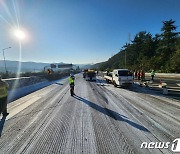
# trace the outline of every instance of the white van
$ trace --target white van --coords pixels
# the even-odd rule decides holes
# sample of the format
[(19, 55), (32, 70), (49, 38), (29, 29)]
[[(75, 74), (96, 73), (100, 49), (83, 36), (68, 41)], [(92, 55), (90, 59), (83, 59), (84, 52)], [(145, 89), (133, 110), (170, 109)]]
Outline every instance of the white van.
[(115, 69), (114, 71), (113, 69), (112, 75), (113, 83), (115, 87), (120, 86), (128, 86), (133, 84), (133, 74), (127, 69)]

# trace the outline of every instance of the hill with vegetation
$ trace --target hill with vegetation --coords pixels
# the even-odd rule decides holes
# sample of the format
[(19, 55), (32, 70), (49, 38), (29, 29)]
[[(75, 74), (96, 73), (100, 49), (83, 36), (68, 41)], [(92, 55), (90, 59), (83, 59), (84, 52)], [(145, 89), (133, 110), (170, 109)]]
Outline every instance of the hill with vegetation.
[(146, 71), (150, 71), (152, 69), (156, 70), (158, 72), (165, 72), (180, 73), (180, 37), (179, 35), (180, 33), (175, 30), (177, 30), (177, 26), (175, 26), (175, 21), (172, 20), (164, 21), (161, 30), (161, 34), (156, 34), (153, 36), (150, 32), (142, 31), (135, 35), (134, 39), (128, 44), (126, 43), (123, 47), (120, 52), (108, 59), (108, 61), (98, 64), (98, 67), (96, 64), (96, 68), (100, 70), (111, 70), (117, 68), (127, 68), (131, 70), (138, 70), (142, 69)]

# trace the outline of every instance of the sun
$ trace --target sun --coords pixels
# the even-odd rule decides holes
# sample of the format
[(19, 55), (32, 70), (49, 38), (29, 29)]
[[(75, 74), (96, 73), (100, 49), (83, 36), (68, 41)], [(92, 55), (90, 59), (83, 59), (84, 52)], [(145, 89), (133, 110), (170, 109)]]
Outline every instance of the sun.
[(19, 29), (18, 29), (14, 31), (14, 35), (20, 40), (21, 40), (25, 39), (26, 35), (25, 32)]

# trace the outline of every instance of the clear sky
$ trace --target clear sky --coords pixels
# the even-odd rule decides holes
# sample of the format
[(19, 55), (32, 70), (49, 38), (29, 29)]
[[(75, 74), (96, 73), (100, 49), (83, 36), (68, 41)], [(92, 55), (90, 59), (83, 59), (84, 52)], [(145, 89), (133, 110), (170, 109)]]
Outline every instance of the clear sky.
[[(0, 59), (3, 59), (2, 53), (2, 49), (11, 46), (12, 48), (5, 51), (5, 57), (9, 60), (19, 60), (19, 44), (17, 38), (14, 37), (13, 29), (19, 26), (21, 28), (26, 32), (26, 38), (22, 42), (22, 61), (47, 62), (51, 63), (54, 62), (61, 62), (81, 64), (84, 63), (94, 63), (108, 60), (113, 54), (117, 53), (128, 40), (128, 32), (133, 40), (134, 35), (140, 31), (144, 31), (145, 30), (153, 34), (159, 33), (162, 26), (162, 21), (172, 19), (176, 21), (176, 27), (180, 25), (180, 0), (0, 0)], [(178, 27), (178, 32), (180, 28)]]

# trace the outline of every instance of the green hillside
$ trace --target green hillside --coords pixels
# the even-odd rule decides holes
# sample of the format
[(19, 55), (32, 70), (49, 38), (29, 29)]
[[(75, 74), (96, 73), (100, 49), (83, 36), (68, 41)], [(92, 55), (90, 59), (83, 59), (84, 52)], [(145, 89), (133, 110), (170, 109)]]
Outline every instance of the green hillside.
[[(169, 21), (164, 21), (161, 30), (161, 34), (156, 34), (153, 36), (150, 32), (142, 31), (135, 35), (134, 39), (132, 40), (130, 44), (125, 44), (119, 53), (118, 53), (112, 57), (107, 61), (99, 64), (98, 67), (99, 70), (107, 70), (107, 69), (111, 70), (117, 68), (125, 68), (125, 67), (131, 70), (137, 69), (135, 70), (144, 69), (145, 71), (149, 71), (152, 69), (156, 70), (158, 72), (169, 72), (180, 73), (180, 37), (179, 35), (180, 33), (176, 31), (177, 27), (175, 25), (175, 21), (171, 20), (167, 20)], [(126, 61), (125, 58), (125, 54), (126, 56)], [(126, 62), (126, 67), (125, 64), (125, 60)]]

